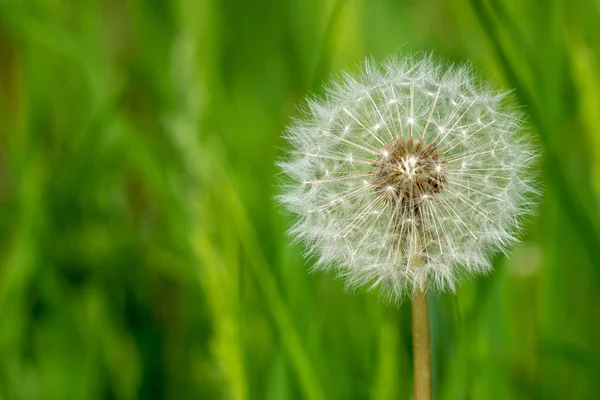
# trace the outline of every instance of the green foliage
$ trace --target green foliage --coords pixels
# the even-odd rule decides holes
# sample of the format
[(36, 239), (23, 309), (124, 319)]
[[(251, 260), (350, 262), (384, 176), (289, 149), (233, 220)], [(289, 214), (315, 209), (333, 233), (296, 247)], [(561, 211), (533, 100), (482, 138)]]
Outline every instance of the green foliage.
[(508, 258), (498, 255), (495, 273), (465, 282), (456, 293), (430, 297), (435, 399), (594, 399), (600, 390), (599, 310), (600, 304), (600, 112), (600, 9), (594, 1), (472, 0), (413, 2), (350, 0), (223, 1), (76, 0), (0, 0), (0, 399), (229, 399), (411, 399), (412, 373), (409, 304), (397, 308), (379, 303), (376, 293), (343, 294), (343, 284), (330, 275), (309, 275), (300, 246), (292, 246), (284, 233), (291, 221), (272, 200), (277, 188), (275, 161), (286, 149), (280, 134), (307, 92), (317, 93), (329, 75), (357, 65), (367, 54), (380, 61), (391, 54), (431, 49), (456, 61), (472, 60), (477, 71), (516, 91), (514, 96), (531, 116), (529, 123), (544, 153), (542, 167), (545, 192), (538, 215), (528, 222), (523, 244)]

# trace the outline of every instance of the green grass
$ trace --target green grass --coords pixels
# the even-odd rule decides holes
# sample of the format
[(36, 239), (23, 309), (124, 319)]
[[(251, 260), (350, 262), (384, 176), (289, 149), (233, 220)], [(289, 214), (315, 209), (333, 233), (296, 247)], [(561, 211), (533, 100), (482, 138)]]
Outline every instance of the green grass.
[(465, 281), (456, 293), (430, 297), (435, 399), (595, 399), (600, 391), (600, 211), (600, 7), (597, 2), (477, 0), (411, 2), (354, 0), (218, 1), (150, 1), (0, 0), (0, 399), (411, 399), (412, 373), (409, 303), (396, 307), (381, 303), (376, 293), (343, 293), (343, 284), (330, 275), (306, 273), (311, 263), (284, 233), (293, 220), (272, 199), (277, 192), (276, 161), (286, 149), (280, 134), (307, 93), (321, 93), (321, 84), (343, 69), (352, 69), (368, 55), (377, 60), (418, 50), (432, 50), (456, 62), (472, 61), (477, 72), (513, 91), (544, 154), (540, 166), (544, 193), (537, 215), (529, 219), (523, 241), (509, 257), (497, 256), (495, 273)]

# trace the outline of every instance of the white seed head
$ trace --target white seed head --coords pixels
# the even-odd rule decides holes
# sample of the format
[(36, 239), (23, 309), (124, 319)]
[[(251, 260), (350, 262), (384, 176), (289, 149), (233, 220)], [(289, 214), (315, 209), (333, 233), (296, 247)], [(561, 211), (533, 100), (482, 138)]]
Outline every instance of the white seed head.
[(345, 279), (348, 287), (379, 288), (384, 296), (394, 302), (419, 290), (453, 290), (461, 277), (491, 270), (491, 254), (499, 250), (504, 251), (515, 242), (522, 217), (532, 209), (534, 196), (537, 192), (532, 166), (537, 158), (536, 152), (521, 132), (522, 114), (506, 103), (506, 93), (493, 91), (477, 81), (469, 67), (445, 65), (428, 56), (415, 56), (400, 60), (391, 60), (380, 67), (367, 62), (357, 78), (347, 74), (329, 86), (324, 99), (310, 100), (304, 116), (288, 128), (286, 136), (292, 148), (290, 156), (279, 164), (288, 178), (279, 200), (299, 217), (291, 230), (292, 235), (305, 243), (309, 254), (317, 257), (315, 269), (332, 269)]

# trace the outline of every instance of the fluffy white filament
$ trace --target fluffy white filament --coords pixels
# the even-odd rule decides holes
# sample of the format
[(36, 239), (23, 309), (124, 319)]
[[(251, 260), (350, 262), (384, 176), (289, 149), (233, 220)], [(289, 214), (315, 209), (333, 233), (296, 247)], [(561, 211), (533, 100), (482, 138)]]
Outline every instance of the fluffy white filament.
[[(299, 217), (291, 230), (292, 235), (306, 244), (309, 254), (316, 257), (315, 269), (333, 269), (345, 279), (349, 288), (365, 287), (379, 288), (389, 300), (398, 301), (407, 293), (430, 289), (454, 291), (457, 282), (462, 276), (490, 271), (492, 254), (513, 244), (523, 215), (532, 209), (532, 195), (537, 191), (530, 167), (537, 157), (533, 147), (519, 133), (523, 114), (506, 104), (506, 93), (493, 91), (477, 81), (468, 67), (447, 66), (426, 55), (389, 61), (380, 67), (367, 62), (357, 78), (345, 73), (337, 83), (330, 84), (323, 100), (309, 100), (306, 113), (286, 130), (292, 153), (280, 166), (288, 178), (279, 200)], [(417, 193), (411, 205), (393, 200), (399, 196), (390, 184), (390, 195), (381, 194), (386, 188), (375, 188), (373, 175), (377, 164), (389, 156), (390, 144), (400, 140), (430, 144), (441, 153), (441, 160), (430, 161), (430, 168), (445, 178), (443, 186), (435, 193)], [(397, 164), (406, 180), (414, 179), (415, 156), (409, 154)]]

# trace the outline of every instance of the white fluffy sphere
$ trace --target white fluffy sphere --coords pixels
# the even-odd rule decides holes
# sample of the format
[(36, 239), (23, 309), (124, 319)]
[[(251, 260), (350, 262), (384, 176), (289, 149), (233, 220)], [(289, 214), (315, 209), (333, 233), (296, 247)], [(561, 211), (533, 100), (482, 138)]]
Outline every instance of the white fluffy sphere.
[(498, 250), (505, 251), (514, 241), (523, 215), (531, 210), (536, 187), (531, 169), (537, 154), (521, 132), (522, 114), (507, 104), (506, 93), (494, 91), (480, 83), (473, 75), (470, 68), (444, 64), (428, 56), (414, 56), (401, 60), (392, 60), (380, 66), (367, 62), (357, 77), (347, 74), (327, 88), (324, 99), (309, 100), (306, 112), (288, 128), (286, 136), (291, 146), (290, 156), (279, 164), (288, 178), (279, 200), (299, 217), (291, 230), (292, 235), (306, 244), (309, 253), (317, 257), (315, 269), (333, 269), (346, 280), (348, 287), (380, 288), (387, 298), (396, 302), (406, 294), (431, 289), (454, 290), (457, 280), (466, 275), (491, 270), (491, 255)]

